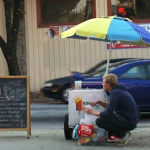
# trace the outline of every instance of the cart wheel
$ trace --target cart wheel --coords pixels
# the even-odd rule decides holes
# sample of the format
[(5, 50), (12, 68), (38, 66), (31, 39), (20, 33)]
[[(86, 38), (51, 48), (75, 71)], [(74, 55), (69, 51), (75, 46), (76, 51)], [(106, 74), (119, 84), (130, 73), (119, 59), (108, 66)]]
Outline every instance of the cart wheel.
[(72, 137), (73, 129), (71, 128), (69, 128), (68, 123), (69, 117), (68, 119), (68, 114), (66, 114), (64, 120), (64, 130), (65, 138), (68, 140), (72, 139)]

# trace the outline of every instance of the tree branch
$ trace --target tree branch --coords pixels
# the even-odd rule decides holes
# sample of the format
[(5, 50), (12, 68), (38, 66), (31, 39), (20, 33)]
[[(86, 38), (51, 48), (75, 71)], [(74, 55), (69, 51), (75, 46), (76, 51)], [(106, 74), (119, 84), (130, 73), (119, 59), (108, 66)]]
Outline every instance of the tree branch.
[[(21, 9), (20, 11), (21, 0), (15, 0), (14, 3), (14, 10), (13, 19), (12, 34), (12, 40), (13, 48), (16, 47), (18, 36), (20, 23), (20, 19)], [(14, 49), (15, 51), (17, 50), (15, 49)]]
[(3, 38), (0, 36), (0, 46), (4, 55), (5, 59), (7, 55), (7, 45)]
[(7, 35), (7, 44), (11, 44), (12, 37), (11, 32), (11, 4), (10, 0), (3, 0), (4, 2), (5, 16), (6, 31)]

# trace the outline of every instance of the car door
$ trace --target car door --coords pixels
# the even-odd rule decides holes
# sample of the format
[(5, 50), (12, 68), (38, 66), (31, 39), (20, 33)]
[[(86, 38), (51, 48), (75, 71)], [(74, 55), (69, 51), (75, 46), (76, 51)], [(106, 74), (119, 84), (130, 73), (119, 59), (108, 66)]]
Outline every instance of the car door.
[(119, 84), (124, 84), (127, 88), (128, 92), (132, 95), (140, 109), (140, 110), (144, 109), (145, 105), (146, 107), (148, 103), (147, 94), (148, 94), (146, 89), (145, 91), (145, 85), (147, 84), (148, 80), (148, 75), (146, 67), (143, 63), (142, 65), (137, 65), (133, 66), (119, 76)]
[(146, 67), (148, 73), (148, 77), (147, 81), (144, 86), (146, 96), (147, 102), (147, 106), (144, 107), (149, 111), (150, 109), (150, 63), (148, 63), (147, 62)]

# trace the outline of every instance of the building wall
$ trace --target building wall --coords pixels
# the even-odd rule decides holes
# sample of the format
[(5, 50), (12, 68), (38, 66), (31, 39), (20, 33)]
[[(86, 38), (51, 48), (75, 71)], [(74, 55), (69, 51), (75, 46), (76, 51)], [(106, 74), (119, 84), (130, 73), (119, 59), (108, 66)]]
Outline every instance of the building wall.
[[(60, 77), (66, 76), (71, 74), (71, 71), (79, 71), (83, 72), (97, 63), (106, 58), (106, 43), (97, 41), (85, 41), (69, 39), (60, 39), (59, 35), (52, 38), (48, 37), (46, 33), (48, 30), (48, 28), (37, 28), (36, 4), (36, 0), (25, 0), (25, 4), (26, 8), (25, 7), (26, 17), (26, 37), (27, 59), (27, 71), (30, 78), (31, 92), (39, 91), (42, 86), (44, 81)], [(150, 49), (144, 48), (146, 49), (132, 49), (112, 50), (112, 58), (134, 57), (138, 57), (149, 58), (150, 56)], [(97, 12), (96, 13), (97, 17), (102, 16), (107, 16), (107, 0), (96, 0), (96, 8)], [(62, 28), (60, 26), (60, 32), (62, 32)]]
[[(6, 39), (6, 35), (5, 24), (4, 11), (3, 2), (4, 1), (0, 0), (0, 37), (1, 35), (4, 39), (5, 41)], [(7, 64), (2, 52), (1, 47), (0, 49), (0, 76), (4, 76), (8, 75), (8, 69)]]

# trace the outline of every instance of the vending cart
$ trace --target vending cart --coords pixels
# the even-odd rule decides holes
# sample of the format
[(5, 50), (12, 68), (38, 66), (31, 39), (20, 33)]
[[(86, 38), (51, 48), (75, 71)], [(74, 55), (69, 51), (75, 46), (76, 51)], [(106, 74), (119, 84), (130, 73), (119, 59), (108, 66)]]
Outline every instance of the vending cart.
[[(83, 107), (90, 104), (95, 101), (99, 100), (103, 101), (105, 100), (104, 91), (101, 89), (84, 89), (80, 90), (73, 90), (69, 91), (69, 103), (68, 114), (65, 115), (64, 122), (64, 130), (65, 138), (68, 139), (72, 139), (72, 134), (74, 127), (78, 124), (80, 124), (80, 120), (83, 119), (84, 119), (85, 114), (83, 110)], [(104, 111), (104, 108), (102, 107), (99, 108), (101, 109), (99, 110)]]

